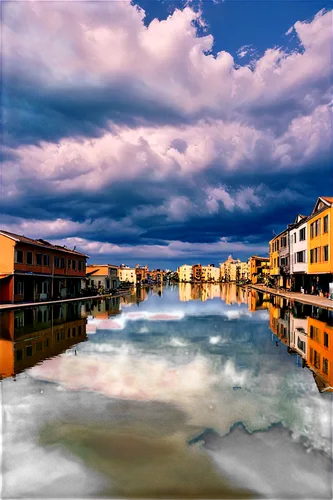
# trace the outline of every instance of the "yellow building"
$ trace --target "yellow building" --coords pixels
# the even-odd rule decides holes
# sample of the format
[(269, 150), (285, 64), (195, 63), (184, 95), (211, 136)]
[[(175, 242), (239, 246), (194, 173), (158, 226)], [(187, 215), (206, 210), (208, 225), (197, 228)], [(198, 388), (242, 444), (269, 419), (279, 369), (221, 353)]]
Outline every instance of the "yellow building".
[(237, 282), (242, 280), (244, 281), (248, 279), (249, 275), (249, 263), (240, 261), (240, 259), (234, 259), (230, 254), (228, 258), (224, 263), (220, 263), (220, 279), (225, 282)]
[(178, 268), (179, 282), (191, 282), (192, 278), (192, 266), (190, 265), (183, 265)]
[(118, 270), (118, 275), (120, 282), (129, 282), (135, 284), (136, 284), (136, 272), (135, 268), (131, 268), (126, 266), (121, 266)]
[(275, 281), (275, 286), (280, 286), (286, 288), (290, 288), (291, 283), (290, 276), (290, 260), (289, 237), (289, 230), (285, 229), (271, 240), (269, 244), (270, 256), (270, 275)]
[(307, 222), (308, 240), (308, 273), (311, 277), (312, 291), (321, 291), (327, 295), (329, 291), (329, 283), (333, 282), (333, 197), (319, 197)]
[(259, 282), (265, 282), (265, 279), (269, 276), (270, 268), (270, 257), (262, 257), (255, 255), (249, 258), (249, 267), (250, 279), (253, 285)]

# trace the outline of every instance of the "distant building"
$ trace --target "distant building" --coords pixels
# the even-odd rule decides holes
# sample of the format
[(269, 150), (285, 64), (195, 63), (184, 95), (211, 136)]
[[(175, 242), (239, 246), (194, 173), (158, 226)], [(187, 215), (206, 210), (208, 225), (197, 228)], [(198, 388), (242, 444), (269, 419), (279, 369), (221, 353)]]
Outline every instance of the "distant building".
[(220, 277), (221, 281), (228, 282), (235, 282), (244, 281), (248, 279), (250, 274), (249, 267), (249, 263), (240, 261), (240, 259), (234, 259), (230, 254), (228, 258), (224, 263), (220, 263)]
[(149, 271), (148, 274), (148, 279), (153, 280), (151, 281), (162, 283), (164, 279), (165, 273), (163, 270), (159, 269), (154, 269), (156, 270)]
[(202, 266), (201, 270), (202, 282), (215, 283), (219, 282), (220, 280), (220, 269), (212, 264), (211, 264), (207, 266)]
[(81, 280), (86, 276), (86, 263), (87, 255), (63, 246), (54, 245), (42, 239), (37, 240), (6, 231), (0, 231), (0, 302), (12, 303), (21, 302), (34, 302), (52, 299), (73, 298), (81, 295)]
[(178, 268), (178, 270), (179, 282), (182, 283), (191, 282), (192, 280), (192, 266), (190, 265), (183, 265)]
[(102, 287), (104, 290), (108, 290), (113, 291), (119, 288), (120, 281), (118, 275), (118, 266), (109, 264), (89, 264), (86, 269), (86, 287), (93, 287), (98, 288)]
[(249, 274), (250, 272), (249, 278), (253, 284), (264, 282), (265, 278), (267, 278), (269, 274), (270, 268), (270, 261), (269, 257), (262, 257), (255, 255), (250, 257), (249, 262)]
[(118, 275), (120, 282), (129, 282), (135, 285), (136, 283), (136, 272), (135, 268), (131, 268), (122, 264), (118, 269)]
[(196, 264), (192, 266), (192, 281), (200, 283), (202, 280), (202, 265), (200, 264)]
[(138, 263), (135, 268), (136, 277), (137, 283), (140, 283), (147, 280), (149, 271), (148, 266), (140, 266)]

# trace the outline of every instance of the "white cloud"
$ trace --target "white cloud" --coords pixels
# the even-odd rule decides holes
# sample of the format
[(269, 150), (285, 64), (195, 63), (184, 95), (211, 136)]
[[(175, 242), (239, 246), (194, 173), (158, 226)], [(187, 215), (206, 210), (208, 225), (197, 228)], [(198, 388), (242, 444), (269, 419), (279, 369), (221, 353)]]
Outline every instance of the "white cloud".
[[(3, 88), (13, 81), (19, 82), (23, 91), (31, 87), (40, 97), (40, 109), (47, 114), (54, 104), (57, 115), (73, 110), (67, 116), (69, 122), (77, 110), (75, 96), (85, 89), (87, 98), (100, 95), (101, 103), (79, 101), (80, 111), (87, 106), (91, 111), (82, 122), (95, 120), (100, 136), (93, 138), (77, 129), (75, 133), (53, 142), (44, 140), (38, 145), (20, 144), (12, 151), (7, 146), (6, 153), (15, 153), (16, 157), (6, 159), (3, 170), (3, 199), (14, 205), (30, 186), (37, 186), (41, 192), (57, 194), (72, 200), (74, 192), (85, 192), (88, 196), (106, 192), (119, 181), (135, 189), (137, 180), (169, 189), (169, 195), (162, 198), (159, 207), (138, 206), (130, 213), (135, 220), (159, 214), (170, 222), (184, 223), (192, 215), (215, 215), (219, 210), (248, 212), (262, 206), (272, 195), (265, 186), (242, 184), (242, 174), (260, 175), (264, 168), (275, 173), (299, 170), (331, 154), (332, 141), (331, 72), (332, 12), (320, 11), (311, 22), (298, 21), (287, 33), (295, 32), (303, 51), (286, 52), (279, 48), (270, 48), (249, 65), (235, 67), (232, 55), (222, 50), (214, 57), (211, 52), (214, 40), (212, 35), (198, 36), (195, 24), (203, 24), (201, 13), (187, 7), (160, 21), (155, 19), (146, 27), (144, 23), (145, 12), (126, 1), (120, 2), (10, 2), (4, 6), (3, 29)], [(84, 223), (70, 222), (59, 216), (54, 223), (34, 221), (26, 222), (21, 229), (32, 236), (42, 233), (50, 238), (91, 233), (103, 226), (135, 236), (141, 230), (128, 217), (118, 222), (113, 221), (111, 207), (108, 215), (92, 223), (88, 205), (82, 208)], [(128, 97), (129, 113), (136, 123), (116, 121), (117, 111), (107, 110), (108, 103), (123, 93)], [(238, 51), (239, 57), (255, 54), (252, 46), (243, 46)], [(239, 179), (238, 188), (230, 189), (225, 179)], [(117, 246), (102, 245), (102, 251), (118, 252)], [(106, 121), (101, 125), (94, 113), (105, 114)], [(173, 255), (173, 247), (169, 245), (160, 251)], [(152, 114), (147, 118), (145, 110), (149, 103)], [(199, 193), (196, 200), (186, 192)], [(173, 192), (174, 184), (182, 188)], [(168, 119), (168, 109), (173, 118)]]

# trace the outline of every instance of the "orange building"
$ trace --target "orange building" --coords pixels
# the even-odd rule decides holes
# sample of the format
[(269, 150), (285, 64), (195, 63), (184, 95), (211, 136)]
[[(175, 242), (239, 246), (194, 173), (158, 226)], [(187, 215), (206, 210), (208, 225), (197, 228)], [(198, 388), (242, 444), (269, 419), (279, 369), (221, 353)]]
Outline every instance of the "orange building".
[(255, 255), (250, 257), (249, 261), (250, 279), (253, 284), (259, 283), (263, 283), (265, 279), (269, 275), (270, 269), (270, 257), (262, 257)]
[(333, 323), (331, 320), (330, 324), (326, 321), (310, 317), (308, 317), (308, 340), (307, 363), (310, 369), (314, 372), (317, 384), (320, 391), (333, 391)]
[(13, 376), (31, 367), (47, 358), (55, 356), (65, 351), (74, 345), (86, 340), (86, 319), (81, 317), (80, 304), (75, 304), (48, 305), (12, 311), (1, 311), (0, 316), (0, 379)]
[(36, 240), (5, 231), (0, 231), (0, 302), (12, 303), (17, 302), (30, 302), (47, 300), (51, 298), (71, 298), (79, 296), (81, 289), (81, 281), (86, 275), (86, 261), (88, 257), (84, 254), (68, 248), (52, 244), (42, 239)]
[(148, 275), (149, 271), (147, 264), (146, 266), (140, 266), (138, 263), (135, 268), (136, 277), (136, 281), (137, 283), (141, 283), (147, 280), (148, 279)]
[(159, 282), (162, 283), (164, 279), (165, 273), (166, 272), (160, 269), (154, 269), (156, 270), (148, 271), (147, 272), (147, 278), (150, 279), (155, 282)]
[(201, 282), (202, 278), (202, 266), (201, 264), (197, 264), (192, 266), (192, 278), (194, 282)]
[(86, 266), (86, 288), (92, 287), (99, 288), (101, 287), (106, 290), (115, 290), (119, 288), (120, 282), (118, 276), (118, 266), (109, 264), (91, 264)]
[(307, 222), (308, 240), (308, 274), (310, 275), (313, 291), (321, 291), (327, 295), (329, 291), (329, 283), (333, 282), (333, 197), (319, 197)]

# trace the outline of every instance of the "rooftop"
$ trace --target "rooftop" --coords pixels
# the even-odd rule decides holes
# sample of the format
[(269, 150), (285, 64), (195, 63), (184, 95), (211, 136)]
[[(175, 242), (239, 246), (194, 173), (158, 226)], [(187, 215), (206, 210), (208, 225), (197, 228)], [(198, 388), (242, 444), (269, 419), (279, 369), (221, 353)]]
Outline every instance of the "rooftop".
[(0, 234), (8, 237), (18, 242), (36, 246), (42, 249), (49, 249), (55, 251), (59, 251), (69, 253), (71, 254), (88, 258), (88, 256), (84, 254), (73, 249), (73, 250), (66, 247), (67, 246), (54, 245), (47, 241), (42, 239), (34, 239), (27, 237), (23, 235), (19, 235), (8, 231), (0, 230)]

